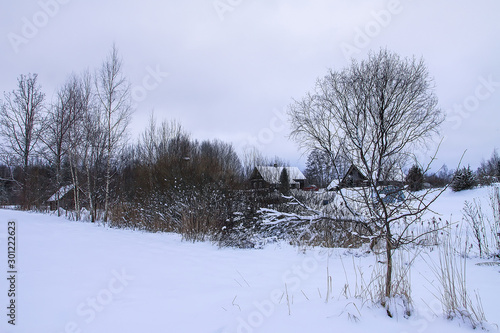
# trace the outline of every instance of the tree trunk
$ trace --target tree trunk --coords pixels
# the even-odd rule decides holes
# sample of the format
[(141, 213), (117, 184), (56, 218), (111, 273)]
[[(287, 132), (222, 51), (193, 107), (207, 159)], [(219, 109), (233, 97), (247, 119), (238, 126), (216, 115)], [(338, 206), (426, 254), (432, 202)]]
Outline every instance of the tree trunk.
[(60, 195), (59, 191), (61, 187), (61, 162), (59, 154), (56, 159), (56, 202), (57, 216), (60, 217)]
[(80, 219), (80, 206), (79, 189), (78, 172), (77, 168), (74, 164), (72, 158), (69, 159), (70, 163), (70, 167), (73, 185), (74, 197), (74, 205), (76, 217), (76, 220), (79, 221)]
[(386, 254), (387, 264), (386, 262), (387, 267), (386, 272), (385, 293), (385, 298), (387, 299), (391, 297), (392, 291), (392, 267), (393, 269), (392, 260), (392, 252), (391, 243), (389, 238), (387, 238), (386, 241)]
[(85, 163), (86, 168), (87, 178), (88, 189), (87, 189), (89, 204), (89, 209), (91, 217), (91, 222), (94, 223), (96, 219), (95, 216), (94, 204), (92, 196), (92, 186), (90, 172), (90, 166), (88, 160)]
[(105, 197), (105, 205), (104, 222), (108, 222), (109, 204), (109, 192), (111, 177), (111, 163), (110, 156), (111, 152), (109, 150), (108, 152), (108, 156), (107, 161), (106, 172), (105, 179), (106, 177)]
[(387, 231), (386, 234), (386, 271), (385, 292), (384, 299), (382, 304), (386, 309), (388, 316), (392, 318), (392, 314), (389, 309), (387, 301), (391, 298), (392, 294), (392, 271), (393, 269), (392, 254), (393, 249), (392, 248), (391, 236), (390, 228), (388, 224), (386, 224)]

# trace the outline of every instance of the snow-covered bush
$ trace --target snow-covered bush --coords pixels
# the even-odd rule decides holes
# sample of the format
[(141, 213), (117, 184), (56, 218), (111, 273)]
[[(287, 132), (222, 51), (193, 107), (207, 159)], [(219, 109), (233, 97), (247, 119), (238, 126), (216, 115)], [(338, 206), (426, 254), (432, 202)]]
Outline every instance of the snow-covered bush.
[(291, 196), (283, 196), (279, 192), (259, 191), (242, 192), (241, 202), (237, 204), (239, 210), (234, 211), (231, 220), (211, 239), (221, 246), (245, 248), (259, 248), (271, 242), (284, 241), (302, 248), (318, 246), (331, 248), (336, 247), (350, 248), (359, 247), (364, 243), (369, 241), (369, 230), (362, 224), (349, 217), (349, 213), (335, 198), (335, 193), (329, 192), (307, 192), (292, 189)]
[(477, 185), (477, 180), (473, 172), (470, 168), (470, 166), (466, 167), (457, 170), (454, 175), (451, 185), (452, 190), (456, 192), (464, 190), (471, 189)]

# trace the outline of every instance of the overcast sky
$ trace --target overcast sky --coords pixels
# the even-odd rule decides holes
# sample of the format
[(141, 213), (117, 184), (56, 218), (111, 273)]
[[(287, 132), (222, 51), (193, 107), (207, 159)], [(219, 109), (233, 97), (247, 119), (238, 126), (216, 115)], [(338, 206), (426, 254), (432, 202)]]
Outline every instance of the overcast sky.
[(34, 1), (18, 0), (2, 3), (0, 13), (0, 62), (1, 66), (0, 87), (1, 92), (14, 90), (19, 74), (36, 73), (49, 102), (70, 73), (79, 73), (86, 69), (93, 71), (103, 62), (115, 42), (124, 63), (124, 73), (131, 81), (136, 108), (131, 125), (131, 134), (136, 137), (144, 128), (153, 109), (158, 119), (177, 119), (195, 139), (219, 139), (230, 142), (240, 151), (245, 147), (254, 146), (268, 156), (277, 155), (295, 165), (304, 166), (306, 158), (295, 143), (287, 140), (289, 130), (285, 114), (288, 105), (312, 89), (317, 78), (326, 74), (328, 68), (341, 69), (350, 63), (350, 57), (365, 59), (369, 51), (385, 47), (402, 55), (423, 57), (434, 79), (440, 106), (449, 116), (440, 133), (445, 140), (438, 155), (437, 167), (445, 163), (453, 169), (464, 151), (468, 150), (464, 162), (476, 168), (482, 158), (489, 158), (495, 146), (500, 148), (500, 6), (499, 0), (469, 1), (403, 0), (399, 1), (267, 0), (108, 1), (102, 0), (46, 0)]

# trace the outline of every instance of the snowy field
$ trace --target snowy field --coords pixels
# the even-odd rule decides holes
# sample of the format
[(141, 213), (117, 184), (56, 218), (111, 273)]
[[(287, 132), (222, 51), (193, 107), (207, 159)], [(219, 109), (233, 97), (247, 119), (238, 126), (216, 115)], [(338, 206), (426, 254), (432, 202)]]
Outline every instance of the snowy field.
[[(261, 250), (220, 249), (209, 243), (187, 243), (176, 234), (154, 234), (124, 230), (116, 230), (81, 222), (73, 222), (53, 216), (0, 209), (0, 299), (1, 309), (0, 332), (45, 332), (49, 333), (80, 332), (106, 333), (115, 332), (207, 332), (214, 333), (237, 332), (437, 332), (473, 332), (471, 327), (459, 320), (450, 321), (443, 317), (441, 305), (435, 297), (437, 281), (428, 263), (437, 261), (438, 252), (436, 248), (408, 250), (409, 259), (419, 253), (411, 269), (412, 296), (414, 303), (414, 312), (408, 319), (400, 312), (390, 319), (383, 309), (355, 297), (363, 282), (369, 280), (377, 258), (365, 250), (323, 249), (300, 250), (284, 243), (269, 245)], [(500, 266), (475, 265), (493, 259), (482, 259), (472, 256), (467, 262), (467, 285), (471, 293), (477, 291), (481, 298), (489, 330), (496, 331), (500, 322)], [(444, 220), (461, 221), (464, 201), (482, 198), (484, 212), (490, 212), (487, 201), (490, 189), (482, 188), (456, 193), (447, 190), (433, 207)], [(9, 324), (9, 277), (7, 263), (8, 221), (16, 221), (16, 307), (15, 326)]]

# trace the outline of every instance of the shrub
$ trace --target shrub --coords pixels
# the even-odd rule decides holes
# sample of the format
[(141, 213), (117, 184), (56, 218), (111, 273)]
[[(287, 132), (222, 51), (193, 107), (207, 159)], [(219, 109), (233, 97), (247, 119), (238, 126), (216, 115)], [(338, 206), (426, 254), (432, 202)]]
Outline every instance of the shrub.
[(467, 168), (458, 169), (455, 173), (451, 184), (452, 190), (456, 192), (473, 188), (477, 185), (477, 181), (475, 176), (473, 172), (471, 170), (469, 165)]

